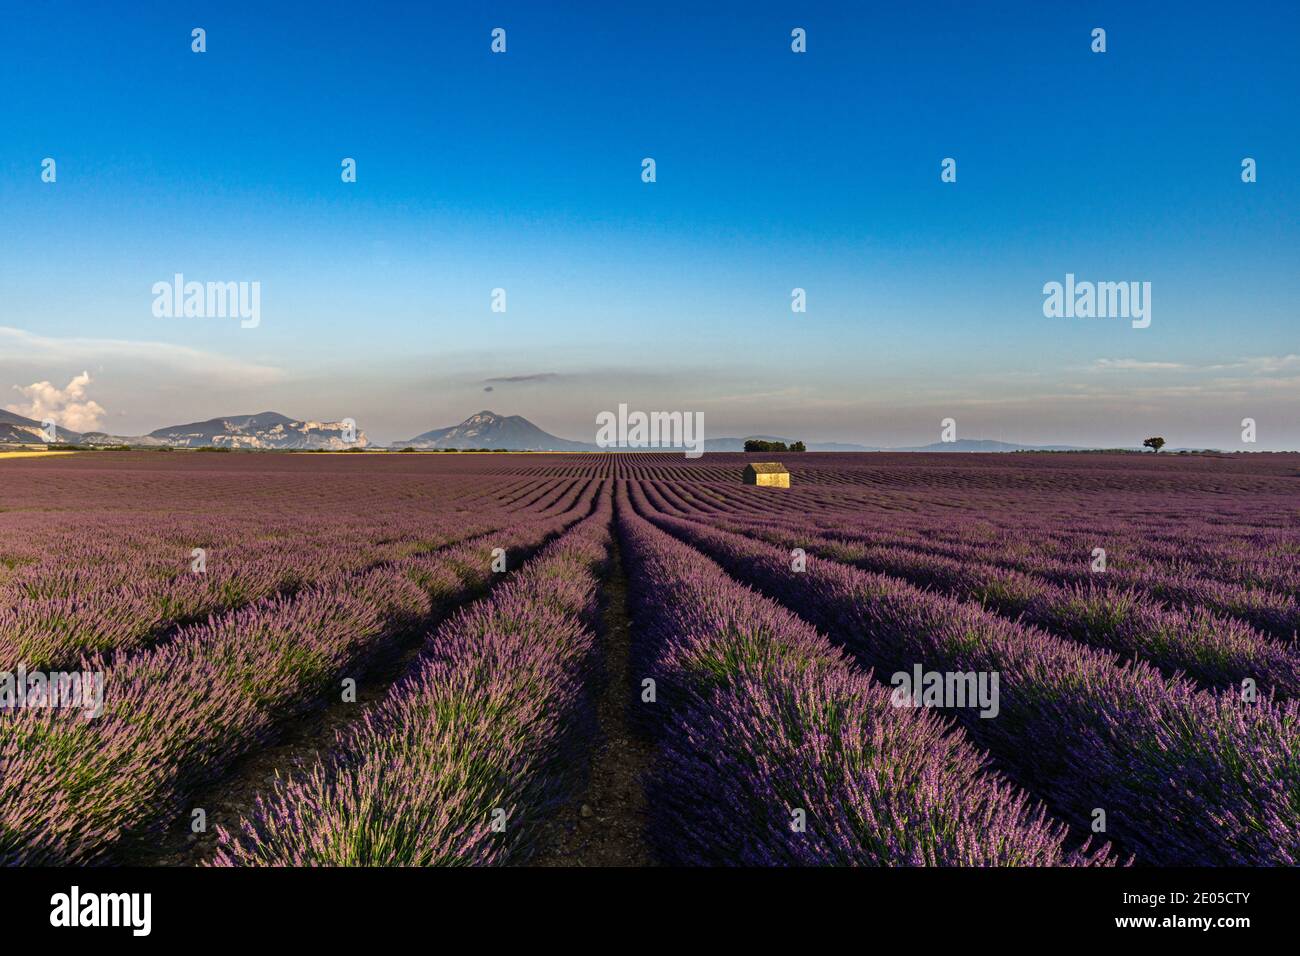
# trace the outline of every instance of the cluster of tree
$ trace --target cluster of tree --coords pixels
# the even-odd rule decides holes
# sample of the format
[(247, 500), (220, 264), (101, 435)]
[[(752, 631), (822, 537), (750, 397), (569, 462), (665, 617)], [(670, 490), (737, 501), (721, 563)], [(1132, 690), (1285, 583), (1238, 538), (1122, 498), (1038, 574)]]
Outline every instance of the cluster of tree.
[(754, 439), (745, 440), (744, 448), (745, 452), (806, 452), (805, 442), (796, 441), (789, 445), (780, 441), (769, 441)]
[(100, 445), (83, 445), (67, 443), (47, 443), (45, 446), (46, 450), (55, 451), (77, 451), (81, 452), (92, 451), (130, 451), (134, 449), (128, 444)]

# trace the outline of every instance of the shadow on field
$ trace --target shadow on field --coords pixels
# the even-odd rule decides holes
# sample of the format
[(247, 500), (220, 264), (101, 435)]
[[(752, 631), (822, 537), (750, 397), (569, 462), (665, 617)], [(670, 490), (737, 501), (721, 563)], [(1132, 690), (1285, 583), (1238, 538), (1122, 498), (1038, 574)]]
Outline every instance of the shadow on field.
[[(461, 609), (489, 597), (500, 581), (494, 580), (464, 600), (455, 601), (412, 625), (379, 648), (349, 676), (356, 680), (356, 701), (343, 703), (333, 689), (310, 712), (277, 726), (266, 745), (236, 759), (215, 781), (201, 787), (186, 801), (187, 808), (202, 808), (206, 814), (206, 833), (192, 833), (188, 809), (168, 824), (164, 833), (142, 832), (126, 838), (115, 862), (133, 866), (200, 866), (212, 860), (218, 848), (217, 826), (237, 831), (242, 820), (254, 812), (257, 796), (271, 792), (278, 776), (290, 778), (312, 767), (318, 761), (327, 761), (336, 750), (339, 737), (388, 695), (397, 682), (410, 675), (435, 630)], [(530, 548), (518, 550), (522, 567), (562, 533), (557, 530)], [(514, 572), (499, 577), (508, 581)]]
[(646, 818), (643, 779), (653, 754), (653, 745), (632, 733), (626, 714), (636, 691), (629, 669), (630, 623), (627, 608), (627, 581), (619, 539), (615, 533), (608, 572), (602, 586), (601, 631), (604, 671), (596, 705), (599, 733), (594, 745), (586, 793), (561, 807), (542, 833), (538, 849), (527, 865), (538, 866), (646, 866), (655, 864), (645, 840)]

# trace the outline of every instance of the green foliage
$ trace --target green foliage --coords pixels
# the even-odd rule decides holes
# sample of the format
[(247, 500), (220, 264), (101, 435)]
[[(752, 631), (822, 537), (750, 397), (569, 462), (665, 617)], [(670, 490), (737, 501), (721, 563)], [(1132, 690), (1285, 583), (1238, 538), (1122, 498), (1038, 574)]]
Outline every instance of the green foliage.
[(768, 441), (756, 439), (747, 439), (743, 448), (747, 452), (806, 452), (805, 442), (797, 441), (787, 446), (786, 442), (776, 441)]

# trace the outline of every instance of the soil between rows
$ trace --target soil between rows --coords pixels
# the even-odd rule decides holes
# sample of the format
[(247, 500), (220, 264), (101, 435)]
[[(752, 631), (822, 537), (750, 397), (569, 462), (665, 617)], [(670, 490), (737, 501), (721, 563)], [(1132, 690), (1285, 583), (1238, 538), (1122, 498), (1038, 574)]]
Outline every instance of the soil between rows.
[[(114, 861), (127, 866), (164, 867), (200, 866), (212, 860), (218, 847), (217, 827), (234, 830), (254, 811), (257, 797), (270, 791), (278, 777), (290, 777), (334, 751), (339, 733), (363, 717), (373, 705), (382, 700), (397, 682), (409, 674), (429, 637), (439, 626), (462, 608), (490, 598), (495, 586), (452, 608), (446, 613), (403, 634), (353, 674), (345, 675), (356, 680), (356, 700), (348, 703), (338, 699), (286, 723), (278, 730), (274, 742), (236, 760), (219, 780), (202, 788), (187, 804), (187, 811), (169, 824), (163, 835), (143, 834), (124, 841)], [(200, 808), (206, 813), (206, 832), (192, 832), (191, 811)], [(528, 551), (525, 561), (531, 561), (547, 544), (561, 536), (563, 531), (554, 533)], [(569, 530), (580, 518), (564, 528)]]
[(545, 825), (538, 850), (528, 865), (547, 867), (582, 866), (647, 866), (655, 864), (646, 841), (646, 802), (642, 780), (653, 756), (653, 745), (632, 733), (627, 712), (635, 698), (634, 683), (629, 668), (631, 625), (627, 609), (627, 581), (618, 534), (613, 534), (612, 559), (602, 587), (601, 639), (604, 647), (604, 670), (596, 704), (598, 735), (591, 749), (591, 763), (586, 792), (566, 805)]

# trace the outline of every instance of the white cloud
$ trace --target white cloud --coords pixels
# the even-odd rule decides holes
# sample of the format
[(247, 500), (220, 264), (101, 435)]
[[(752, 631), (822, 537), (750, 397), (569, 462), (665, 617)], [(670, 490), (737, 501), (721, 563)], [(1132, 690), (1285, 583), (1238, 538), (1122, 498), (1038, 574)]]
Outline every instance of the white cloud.
[(6, 406), (7, 410), (37, 421), (51, 419), (63, 428), (76, 432), (95, 431), (99, 427), (106, 410), (96, 402), (86, 397), (86, 389), (92, 377), (85, 371), (74, 377), (65, 388), (59, 389), (48, 381), (37, 382), (27, 386), (14, 386), (28, 401), (24, 404), (13, 404)]
[(1257, 356), (1238, 359), (1234, 361), (1204, 365), (1192, 365), (1178, 362), (1148, 361), (1129, 358), (1101, 358), (1094, 361), (1091, 370), (1120, 370), (1143, 371), (1176, 370), (1192, 373), (1202, 373), (1220, 371), (1238, 371), (1248, 374), (1265, 374), (1286, 373), (1292, 371), (1300, 372), (1300, 354), (1287, 354), (1276, 356)]
[(1228, 364), (1206, 366), (1207, 370), (1242, 369), (1250, 372), (1267, 373), (1285, 372), (1289, 370), (1300, 371), (1300, 354), (1288, 354), (1280, 356), (1262, 356), (1247, 358)]
[(1094, 368), (1109, 370), (1170, 370), (1187, 368), (1182, 363), (1153, 361), (1144, 361), (1133, 359), (1116, 359), (1102, 358), (1095, 361)]

